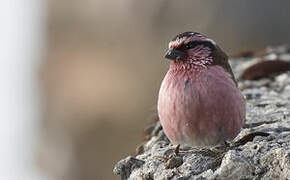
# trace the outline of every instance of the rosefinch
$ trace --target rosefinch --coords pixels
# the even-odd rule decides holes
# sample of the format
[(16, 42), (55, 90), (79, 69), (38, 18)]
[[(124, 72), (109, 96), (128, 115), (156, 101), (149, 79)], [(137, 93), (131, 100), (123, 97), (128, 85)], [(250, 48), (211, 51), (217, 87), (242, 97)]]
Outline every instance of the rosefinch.
[(233, 73), (229, 64), (227, 55), (218, 47), (214, 41), (199, 33), (193, 32), (186, 32), (176, 36), (169, 44), (169, 48), (164, 57), (171, 60), (170, 67), (161, 85), (158, 102), (158, 113), (162, 127), (170, 141), (174, 144), (180, 144), (192, 146), (206, 146), (215, 145), (225, 141), (235, 138), (239, 132), (244, 122), (246, 109), (245, 105), (245, 101), (238, 87)]

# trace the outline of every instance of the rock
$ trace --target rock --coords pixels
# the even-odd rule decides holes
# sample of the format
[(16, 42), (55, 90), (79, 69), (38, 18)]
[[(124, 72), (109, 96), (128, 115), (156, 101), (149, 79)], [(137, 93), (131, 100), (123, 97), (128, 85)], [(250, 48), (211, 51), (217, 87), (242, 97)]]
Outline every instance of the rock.
[(121, 176), (121, 179), (128, 179), (132, 171), (137, 168), (140, 168), (145, 162), (141, 160), (131, 157), (127, 157), (126, 159), (122, 160), (114, 167), (113, 172), (116, 174)]
[(224, 157), (221, 166), (214, 172), (215, 179), (248, 179), (252, 178), (253, 172), (254, 172), (254, 168), (252, 164), (251, 166), (250, 160), (249, 162), (246, 157), (242, 156), (238, 151), (237, 151), (232, 150), (228, 151)]
[[(239, 84), (243, 91), (242, 92), (247, 99), (247, 112), (245, 125), (237, 137), (228, 145), (221, 145), (216, 147), (204, 148), (185, 147), (181, 146), (178, 154), (174, 156), (176, 146), (170, 144), (158, 122), (152, 132), (148, 141), (142, 145), (143, 152), (135, 157), (128, 157), (117, 164), (114, 169), (114, 173), (120, 175), (122, 179), (158, 179), (188, 180), (235, 179), (290, 179), (290, 72), (285, 72), (274, 77), (255, 80), (250, 80), (240, 81)], [(257, 58), (263, 58), (264, 57), (243, 58), (245, 57), (231, 61), (235, 74), (241, 74), (246, 68), (245, 64), (250, 65), (252, 60), (257, 61)], [(289, 49), (279, 45), (277, 49), (269, 47), (265, 54), (266, 58), (271, 58), (273, 54), (277, 54), (277, 56), (290, 57), (290, 53)]]
[(275, 149), (271, 150), (264, 155), (261, 159), (261, 164), (266, 170), (266, 172), (264, 176), (263, 175), (263, 179), (290, 179), (290, 152), (289, 150), (285, 151), (285, 149), (281, 148), (277, 148), (279, 149)]
[(177, 168), (181, 165), (183, 164), (183, 159), (181, 157), (177, 156), (178, 157), (172, 157), (167, 161), (166, 168), (169, 169)]

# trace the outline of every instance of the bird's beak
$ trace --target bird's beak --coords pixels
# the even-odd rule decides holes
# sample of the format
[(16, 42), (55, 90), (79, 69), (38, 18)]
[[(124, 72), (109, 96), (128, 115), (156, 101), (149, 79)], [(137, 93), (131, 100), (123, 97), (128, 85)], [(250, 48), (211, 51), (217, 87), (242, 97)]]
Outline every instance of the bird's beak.
[(165, 55), (164, 57), (170, 60), (179, 60), (184, 58), (185, 54), (184, 52), (174, 49), (169, 49), (165, 54)]

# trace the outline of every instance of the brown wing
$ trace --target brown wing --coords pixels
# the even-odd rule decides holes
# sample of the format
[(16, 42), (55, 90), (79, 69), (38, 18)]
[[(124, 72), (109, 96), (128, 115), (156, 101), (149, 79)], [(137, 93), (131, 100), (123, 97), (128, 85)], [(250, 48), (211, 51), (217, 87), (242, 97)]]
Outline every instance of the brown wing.
[(213, 58), (213, 62), (212, 65), (219, 65), (224, 68), (224, 70), (230, 74), (232, 78), (236, 85), (237, 85), (237, 81), (234, 75), (230, 65), (228, 61), (228, 56), (223, 52), (219, 46), (215, 46), (217, 47), (213, 50), (212, 54)]

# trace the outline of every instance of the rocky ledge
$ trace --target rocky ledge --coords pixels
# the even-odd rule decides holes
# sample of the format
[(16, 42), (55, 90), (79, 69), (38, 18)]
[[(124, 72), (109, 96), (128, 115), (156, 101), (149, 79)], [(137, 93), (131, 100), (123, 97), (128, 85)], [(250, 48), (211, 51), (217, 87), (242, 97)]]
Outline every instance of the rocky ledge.
[(197, 179), (201, 180), (214, 179), (290, 179), (290, 71), (290, 50), (288, 46), (271, 47), (259, 52), (246, 52), (232, 58), (231, 64), (236, 75), (242, 79), (238, 84), (247, 100), (247, 112), (245, 125), (238, 136), (232, 142), (209, 148), (180, 147), (179, 149), (169, 143), (158, 121), (149, 129), (147, 139), (138, 149), (138, 155), (125, 158), (116, 164), (113, 171), (123, 179), (129, 179), (133, 180), (146, 179), (150, 180), (155, 179), (175, 179), (182, 180)]

